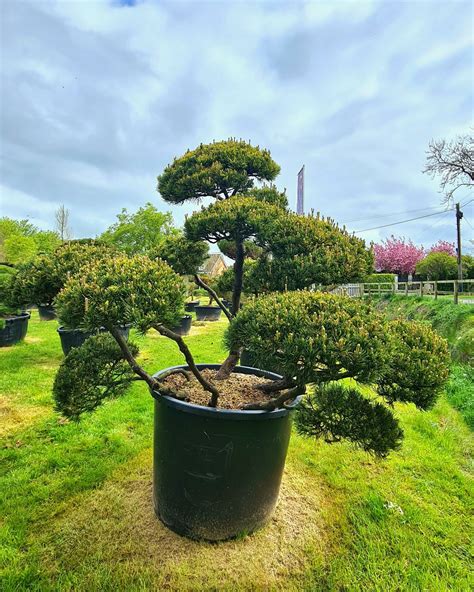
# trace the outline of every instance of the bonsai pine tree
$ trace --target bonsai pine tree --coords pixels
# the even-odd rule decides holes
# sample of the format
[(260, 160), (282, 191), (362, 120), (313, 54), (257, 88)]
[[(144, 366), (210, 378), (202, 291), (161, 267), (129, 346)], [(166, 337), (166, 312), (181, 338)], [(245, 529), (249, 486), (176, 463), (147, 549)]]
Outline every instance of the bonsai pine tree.
[(272, 159), (269, 151), (255, 147), (241, 140), (229, 139), (229, 140), (206, 144), (186, 153), (169, 164), (158, 178), (158, 190), (165, 201), (178, 204), (188, 201), (200, 202), (203, 198), (210, 197), (219, 200), (225, 199), (240, 193), (244, 193), (253, 187), (255, 181), (271, 181), (280, 173), (280, 168)]
[[(305, 393), (308, 383), (315, 388), (303, 403), (298, 425), (302, 432), (332, 440), (347, 439), (383, 456), (400, 444), (402, 433), (390, 408), (395, 401), (411, 402), (424, 409), (432, 406), (447, 377), (448, 356), (446, 342), (425, 325), (387, 320), (366, 302), (327, 294), (302, 291), (266, 295), (251, 301), (229, 324), (226, 340), (231, 352), (248, 344), (257, 359), (257, 366), (264, 367), (268, 364), (279, 368), (282, 379), (258, 386), (262, 393), (261, 402), (244, 405), (244, 409), (272, 410)], [(117, 256), (111, 259), (93, 261), (83, 268), (80, 275), (70, 278), (57, 299), (59, 314), (73, 327), (93, 328), (101, 325), (107, 328), (115, 342), (103, 335), (91, 338), (82, 349), (67, 356), (55, 382), (54, 391), (57, 406), (64, 414), (75, 417), (96, 407), (107, 397), (118, 396), (132, 380), (144, 380), (155, 396), (166, 395), (185, 400), (186, 394), (163, 383), (166, 377), (177, 371), (188, 378), (190, 372), (209, 395), (209, 406), (217, 407), (221, 390), (219, 372), (210, 381), (197, 367), (191, 352), (182, 338), (169, 329), (181, 314), (184, 295), (182, 279), (164, 262), (143, 256)], [(137, 347), (126, 342), (115, 326), (133, 322), (142, 332), (152, 328), (176, 342), (186, 361), (188, 370), (172, 369), (157, 381), (137, 362)], [(381, 400), (367, 397), (357, 385), (371, 385)], [(350, 386), (340, 381), (348, 378), (353, 380)], [(80, 378), (90, 370), (91, 378)]]
[[(228, 347), (232, 350), (248, 346), (255, 357), (257, 366), (278, 367), (283, 380), (262, 386), (262, 391), (277, 393), (271, 399), (246, 406), (246, 408), (271, 410), (283, 406), (290, 399), (305, 392), (306, 385), (313, 384), (314, 391), (303, 400), (298, 418), (300, 432), (334, 441), (348, 439), (377, 454), (383, 456), (400, 445), (402, 434), (390, 407), (395, 402), (413, 403), (421, 409), (429, 409), (447, 380), (449, 356), (446, 341), (424, 324), (387, 320), (373, 309), (369, 303), (329, 294), (297, 291), (260, 297), (247, 305), (229, 326), (226, 337)], [(366, 396), (357, 385), (370, 385), (380, 397), (381, 401)], [(356, 387), (339, 381), (352, 378)]]

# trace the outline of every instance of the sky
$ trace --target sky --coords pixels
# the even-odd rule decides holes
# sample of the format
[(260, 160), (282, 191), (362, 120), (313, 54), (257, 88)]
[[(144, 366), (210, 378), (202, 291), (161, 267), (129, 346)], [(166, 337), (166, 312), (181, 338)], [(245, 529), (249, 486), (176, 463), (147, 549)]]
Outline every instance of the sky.
[[(165, 212), (171, 210), (178, 226), (196, 206), (169, 206), (156, 191), (156, 177), (173, 158), (200, 144), (235, 136), (269, 149), (282, 168), (276, 185), (286, 189), (292, 208), (296, 204), (297, 171), (305, 164), (305, 209), (319, 211), (354, 232), (442, 210), (438, 182), (422, 173), (429, 141), (433, 138), (451, 138), (469, 131), (473, 124), (473, 4), (464, 0), (286, 2), (114, 0), (2, 0), (1, 60), (1, 129), (0, 216), (28, 218), (43, 229), (54, 227), (54, 212), (61, 203), (69, 209), (73, 236), (96, 236), (112, 223), (122, 207), (132, 211), (149, 201)], [(455, 213), (446, 212), (405, 224), (358, 233), (363, 238), (375, 242), (394, 234), (428, 246), (440, 239), (455, 241)], [(465, 249), (473, 245), (474, 202), (464, 209), (463, 238)], [(473, 192), (459, 192), (460, 202), (468, 202)]]

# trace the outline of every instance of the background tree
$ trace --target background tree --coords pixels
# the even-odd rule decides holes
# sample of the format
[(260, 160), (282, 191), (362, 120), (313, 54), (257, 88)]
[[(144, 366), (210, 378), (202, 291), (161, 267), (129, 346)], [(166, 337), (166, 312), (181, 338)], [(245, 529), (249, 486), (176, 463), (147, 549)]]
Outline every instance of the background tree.
[(474, 257), (471, 255), (462, 255), (462, 261), (463, 277), (466, 279), (474, 279)]
[(31, 260), (39, 253), (50, 253), (61, 243), (58, 234), (52, 231), (43, 231), (39, 229), (27, 220), (18, 220), (5, 217), (0, 218), (0, 261), (17, 265)]
[(453, 201), (455, 192), (460, 188), (465, 187), (469, 188), (474, 186), (474, 136), (471, 134), (465, 134), (458, 137), (451, 141), (442, 140), (431, 140), (427, 153), (427, 159), (425, 168), (423, 172), (428, 174), (433, 178), (438, 177), (440, 181), (440, 187), (441, 191), (444, 195), (444, 200), (447, 204)]
[(431, 252), (416, 265), (416, 273), (422, 277), (431, 280), (455, 279), (457, 276), (457, 261), (455, 257), (443, 251), (434, 251), (436, 252)]
[(71, 230), (69, 223), (70, 214), (69, 210), (62, 203), (55, 212), (55, 223), (56, 229), (60, 237), (62, 242), (70, 239), (72, 235)]
[(143, 254), (152, 253), (160, 244), (164, 238), (177, 232), (178, 231), (174, 228), (172, 215), (168, 212), (164, 213), (159, 211), (151, 203), (147, 203), (131, 215), (125, 207), (117, 217), (118, 221), (112, 225), (99, 237), (101, 241), (115, 246), (120, 250), (128, 254)]
[(375, 259), (375, 267), (376, 271), (396, 273), (399, 274), (413, 274), (417, 264), (423, 257), (425, 253), (423, 247), (419, 247), (413, 244), (411, 240), (406, 241), (404, 237), (396, 238), (393, 234), (390, 238), (383, 240), (381, 244), (375, 244), (373, 248)]
[(456, 249), (455, 244), (444, 240), (440, 240), (433, 245), (430, 249), (429, 253), (438, 252), (443, 252), (449, 254), (447, 255), (456, 256)]
[(178, 158), (165, 168), (163, 172), (158, 178), (158, 184), (157, 189), (165, 201), (178, 204), (188, 201), (195, 201), (199, 202), (206, 197), (214, 198), (219, 200), (228, 198), (239, 193), (244, 193), (253, 187), (255, 181), (271, 181), (280, 173), (280, 168), (272, 159), (269, 151), (255, 147), (242, 140), (229, 139), (229, 140), (204, 144)]

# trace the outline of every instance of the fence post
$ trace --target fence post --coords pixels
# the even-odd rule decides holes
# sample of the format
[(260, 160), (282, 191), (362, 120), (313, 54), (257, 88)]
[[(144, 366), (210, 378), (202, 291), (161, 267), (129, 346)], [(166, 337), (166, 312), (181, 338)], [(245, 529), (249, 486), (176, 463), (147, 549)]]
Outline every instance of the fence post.
[(458, 304), (458, 295), (459, 285), (458, 280), (454, 280), (454, 303), (457, 304)]
[(436, 300), (438, 297), (438, 286), (437, 281), (434, 281), (434, 299)]
[(420, 281), (419, 294), (421, 296), (423, 296), (423, 283), (424, 282)]
[(378, 288), (378, 294), (380, 297), (381, 291), (381, 284), (379, 283), (377, 284)]
[(393, 296), (395, 294), (395, 290), (396, 286), (395, 281), (392, 285), (392, 288), (391, 288)]
[(408, 293), (408, 282), (409, 281), (405, 282), (405, 294), (407, 297)]

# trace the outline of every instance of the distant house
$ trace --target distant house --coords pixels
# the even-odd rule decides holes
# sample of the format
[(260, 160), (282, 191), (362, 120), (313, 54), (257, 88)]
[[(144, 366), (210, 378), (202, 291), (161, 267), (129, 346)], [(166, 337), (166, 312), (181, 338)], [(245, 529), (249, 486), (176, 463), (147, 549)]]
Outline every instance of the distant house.
[(216, 277), (222, 274), (226, 270), (228, 266), (225, 261), (223, 255), (219, 253), (215, 253), (217, 254), (212, 254), (204, 261), (203, 265), (199, 268), (199, 273), (205, 275), (212, 277)]

